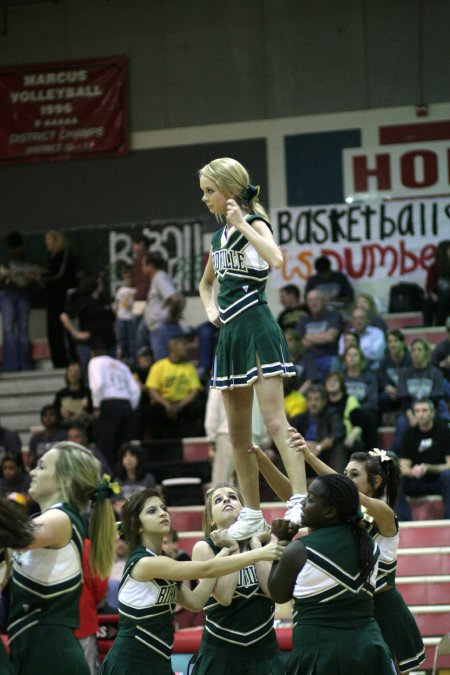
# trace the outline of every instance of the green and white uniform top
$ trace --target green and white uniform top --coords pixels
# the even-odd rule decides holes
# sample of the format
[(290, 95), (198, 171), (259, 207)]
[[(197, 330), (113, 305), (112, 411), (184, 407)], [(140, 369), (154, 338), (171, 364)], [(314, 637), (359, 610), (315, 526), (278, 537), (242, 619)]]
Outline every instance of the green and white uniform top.
[(397, 562), (397, 555), (399, 544), (399, 531), (397, 518), (395, 519), (397, 531), (395, 535), (390, 538), (380, 534), (374, 521), (368, 528), (368, 532), (378, 546), (380, 550), (378, 573), (376, 581), (376, 593), (388, 586), (395, 586)]
[(134, 566), (141, 558), (148, 556), (152, 557), (158, 555), (151, 550), (139, 545), (133, 551), (127, 561), (118, 594), (119, 606), (119, 635), (134, 638), (156, 653), (170, 661), (173, 646), (174, 636), (173, 615), (177, 599), (178, 589), (178, 582), (159, 579), (144, 582), (133, 579), (131, 573)]
[(12, 591), (8, 630), (10, 643), (25, 631), (37, 625), (53, 625), (74, 628), (79, 626), (79, 603), (83, 581), (82, 566), (83, 543), (85, 528), (84, 522), (79, 513), (66, 503), (51, 505), (50, 509), (59, 509), (68, 515), (72, 524), (71, 540), (64, 546), (58, 549), (38, 548), (22, 552), (14, 552), (12, 556)]
[[(220, 287), (217, 301), (221, 323), (227, 323), (251, 306), (258, 304), (267, 304), (265, 289), (269, 271), (269, 265), (258, 253), (241, 232), (234, 227), (229, 230), (225, 227), (213, 235), (211, 247), (212, 262)], [(246, 215), (245, 220), (250, 224), (256, 220), (263, 220), (272, 232), (272, 229), (269, 222), (257, 215)]]
[[(248, 647), (253, 646), (261, 640), (266, 647), (267, 636), (274, 633), (274, 616), (275, 606), (272, 600), (263, 593), (258, 581), (254, 564), (250, 565), (239, 571), (238, 582), (230, 605), (224, 607), (212, 595), (208, 600), (204, 608), (206, 615), (204, 638), (216, 644), (223, 644), (229, 643), (242, 647)], [(216, 555), (221, 550), (213, 544), (212, 539), (206, 538), (205, 540)]]
[(334, 626), (341, 627), (343, 620), (350, 623), (362, 621), (373, 615), (373, 597), (378, 569), (379, 548), (374, 542), (374, 557), (376, 562), (368, 584), (362, 577), (359, 570), (359, 556), (354, 538), (348, 525), (336, 525), (315, 530), (301, 539), (307, 550), (307, 560), (296, 579), (293, 595), (295, 601), (294, 626), (319, 622), (321, 626)]

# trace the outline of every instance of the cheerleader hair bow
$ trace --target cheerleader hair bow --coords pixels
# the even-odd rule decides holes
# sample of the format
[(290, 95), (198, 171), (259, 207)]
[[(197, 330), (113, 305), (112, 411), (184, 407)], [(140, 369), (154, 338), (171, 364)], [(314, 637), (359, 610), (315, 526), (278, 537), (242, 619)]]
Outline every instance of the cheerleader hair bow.
[(386, 451), (382, 449), (374, 448), (375, 449), (369, 451), (368, 454), (374, 457), (375, 457), (379, 458), (382, 463), (384, 462), (388, 462), (392, 461), (392, 457), (388, 455)]
[(260, 187), (261, 186), (257, 185), (248, 184), (243, 190), (242, 195), (243, 199), (248, 202), (251, 202), (252, 200), (257, 201), (259, 196), (260, 191)]
[(120, 493), (120, 488), (118, 484), (114, 482), (112, 482), (110, 476), (107, 474), (103, 474), (102, 478), (95, 490), (92, 499), (92, 503), (98, 500), (101, 501), (111, 498)]

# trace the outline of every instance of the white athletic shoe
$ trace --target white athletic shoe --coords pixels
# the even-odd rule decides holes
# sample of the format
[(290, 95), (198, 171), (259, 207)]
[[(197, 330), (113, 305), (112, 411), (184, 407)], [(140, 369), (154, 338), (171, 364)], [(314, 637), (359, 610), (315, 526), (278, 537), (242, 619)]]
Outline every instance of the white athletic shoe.
[(296, 494), (291, 497), (287, 502), (287, 508), (286, 512), (284, 516), (284, 520), (300, 525), (302, 517), (303, 509), (303, 502), (305, 495)]
[(260, 509), (256, 510), (244, 507), (241, 512), (236, 522), (231, 525), (228, 529), (228, 532), (231, 537), (237, 541), (245, 540), (256, 534), (264, 533), (267, 529), (267, 525), (264, 519), (263, 513)]

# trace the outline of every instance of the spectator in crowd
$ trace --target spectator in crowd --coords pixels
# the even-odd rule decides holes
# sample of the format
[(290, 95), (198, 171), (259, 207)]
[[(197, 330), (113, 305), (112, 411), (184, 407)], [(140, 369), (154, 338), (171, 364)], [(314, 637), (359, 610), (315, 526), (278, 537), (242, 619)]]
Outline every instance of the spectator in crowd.
[(137, 408), (141, 394), (140, 389), (128, 366), (107, 354), (106, 350), (102, 344), (94, 345), (92, 351), (92, 356), (88, 366), (88, 377), (96, 420), (96, 438), (100, 452), (105, 456), (110, 466), (115, 466), (118, 451), (121, 445), (132, 440), (135, 433), (135, 417), (134, 412)]
[(99, 626), (97, 611), (106, 594), (108, 585), (108, 578), (102, 578), (97, 574), (92, 572), (89, 562), (89, 553), (91, 544), (89, 539), (85, 537), (82, 561), (83, 579), (83, 583), (79, 607), (79, 626), (75, 631), (75, 635), (79, 641), (84, 653), (91, 675), (97, 675), (99, 664), (99, 659), (97, 633)]
[(150, 286), (144, 313), (144, 322), (150, 334), (150, 343), (155, 361), (168, 356), (168, 343), (171, 338), (182, 334), (182, 329), (179, 323), (184, 305), (183, 298), (176, 288), (173, 281), (168, 273), (167, 261), (158, 253), (149, 252), (143, 257), (143, 269), (150, 281)]
[(89, 441), (87, 430), (85, 425), (82, 422), (76, 421), (71, 422), (67, 428), (67, 440), (71, 442), (76, 443), (91, 450), (92, 453), (101, 464), (101, 472), (103, 476), (104, 472), (110, 476), (113, 474), (111, 467), (106, 458), (100, 451), (95, 443)]
[(362, 438), (362, 428), (353, 424), (351, 420), (351, 413), (361, 406), (355, 396), (347, 393), (344, 376), (342, 373), (329, 373), (326, 378), (325, 383), (325, 387), (328, 398), (328, 407), (337, 411), (345, 426), (346, 434), (344, 441), (344, 446), (349, 453), (358, 451), (363, 449)]
[(416, 426), (417, 422), (414, 415), (413, 407), (415, 400), (431, 399), (435, 407), (437, 418), (449, 419), (449, 412), (445, 403), (444, 384), (444, 379), (440, 370), (431, 364), (430, 358), (431, 346), (427, 341), (421, 338), (416, 338), (411, 344), (411, 350), (412, 365), (401, 369), (397, 391), (397, 395), (400, 401), (402, 411), (397, 419), (395, 433), (391, 449), (398, 454), (408, 427)]
[(167, 438), (202, 435), (203, 425), (204, 403), (201, 393), (202, 387), (196, 368), (191, 362), (187, 361), (187, 338), (181, 335), (169, 339), (169, 352), (168, 357), (155, 362), (151, 368), (145, 385), (149, 390), (151, 402), (148, 411), (148, 421), (151, 438)]
[(136, 289), (133, 285), (133, 276), (131, 266), (127, 266), (122, 269), (121, 277), (122, 281), (116, 292), (114, 302), (114, 310), (116, 314), (117, 356), (120, 359), (130, 364), (134, 362), (136, 357), (136, 326), (133, 311), (133, 306), (136, 293)]
[(55, 406), (51, 404), (48, 404), (43, 406), (40, 412), (40, 418), (43, 429), (32, 434), (29, 443), (29, 465), (32, 470), (36, 466), (38, 461), (42, 456), (46, 452), (56, 443), (67, 439), (67, 430), (61, 426), (61, 419)]
[[(364, 310), (359, 308), (355, 308), (352, 313), (352, 324), (351, 328), (359, 338), (359, 347), (363, 354), (370, 369), (377, 370), (385, 353), (386, 345), (385, 337), (383, 331), (379, 328), (369, 325), (369, 314)], [(339, 353), (344, 354), (343, 339), (342, 335), (339, 342)]]
[(417, 424), (407, 429), (400, 447), (400, 462), (402, 474), (400, 496), (396, 512), (400, 520), (412, 520), (411, 510), (406, 497), (413, 497), (437, 494), (442, 495), (444, 502), (444, 518), (450, 518), (450, 428), (446, 421), (436, 419), (434, 404), (430, 399), (416, 401), (413, 405), (413, 411)]
[(21, 441), (19, 436), (16, 432), (5, 427), (0, 423), (0, 461), (4, 456), (6, 454), (21, 454)]
[(355, 347), (349, 347), (344, 354), (344, 360), (346, 368), (344, 377), (347, 393), (354, 396), (361, 405), (350, 412), (350, 420), (354, 426), (362, 428), (362, 440), (365, 449), (377, 447), (378, 420), (378, 382), (375, 374), (367, 370), (364, 356), (360, 349)]
[(364, 310), (368, 316), (369, 326), (374, 326), (382, 330), (385, 335), (388, 330), (387, 324), (378, 312), (377, 306), (373, 296), (367, 293), (360, 293), (356, 296), (355, 303), (355, 307)]
[(387, 334), (387, 349), (384, 358), (382, 359), (378, 373), (379, 383), (379, 408), (381, 413), (397, 413), (401, 408), (401, 404), (397, 394), (397, 389), (401, 370), (406, 367), (412, 365), (411, 356), (407, 347), (404, 334), (399, 329), (390, 329)]
[(313, 289), (318, 289), (325, 298), (326, 305), (332, 308), (345, 310), (353, 300), (354, 296), (354, 291), (346, 275), (341, 272), (332, 270), (331, 267), (331, 262), (329, 258), (325, 256), (321, 256), (315, 260), (314, 265), (316, 272), (308, 279), (305, 290), (306, 294)]
[(143, 490), (146, 488), (155, 487), (156, 483), (154, 475), (146, 471), (145, 462), (145, 457), (142, 449), (139, 444), (133, 442), (125, 443), (120, 449), (115, 474), (115, 478), (121, 490), (120, 496), (115, 501), (115, 509), (118, 501), (122, 504), (134, 494)]
[(295, 329), (301, 317), (306, 316), (306, 308), (301, 304), (300, 297), (300, 290), (296, 284), (288, 284), (279, 289), (279, 300), (284, 309), (278, 315), (277, 320), (284, 333), (289, 328)]
[(447, 336), (443, 341), (436, 345), (431, 354), (431, 362), (434, 366), (439, 368), (443, 374), (446, 399), (450, 401), (450, 316), (448, 316), (446, 320), (446, 326)]
[(77, 270), (76, 261), (69, 248), (68, 242), (64, 234), (56, 230), (49, 230), (45, 235), (44, 241), (49, 255), (49, 259), (47, 267), (47, 273), (44, 279), (47, 304), (47, 337), (54, 368), (65, 368), (74, 354), (73, 344), (67, 335), (60, 320), (60, 316), (66, 306), (68, 291), (77, 287)]
[(134, 315), (136, 342), (136, 349), (137, 351), (149, 345), (149, 335), (143, 319), (143, 312), (149, 288), (150, 281), (143, 268), (143, 258), (149, 251), (149, 242), (143, 233), (138, 233), (132, 236), (131, 248), (132, 256), (132, 284), (136, 291), (133, 310)]
[(56, 392), (53, 404), (61, 418), (63, 426), (69, 426), (73, 421), (89, 422), (92, 411), (92, 402), (89, 387), (86, 386), (81, 366), (78, 362), (71, 362), (66, 369), (65, 376), (66, 386)]
[(347, 461), (347, 456), (343, 446), (343, 442), (346, 435), (346, 431), (342, 419), (337, 411), (327, 405), (327, 393), (324, 387), (316, 384), (311, 386), (307, 394), (307, 412), (292, 418), (291, 423), (302, 435), (308, 442), (308, 447), (318, 456), (337, 471), (343, 471)]
[(300, 394), (305, 395), (311, 385), (320, 381), (321, 376), (314, 359), (311, 355), (305, 351), (299, 334), (294, 328), (289, 328), (284, 332), (290, 356), (296, 372), (295, 378), (289, 378), (289, 382), (292, 382), (294, 387)]
[(436, 325), (444, 325), (450, 312), (450, 240), (444, 240), (437, 245), (435, 260), (428, 270), (426, 280), (426, 288), (427, 296), (424, 301), (423, 317), (425, 326), (432, 326), (434, 321)]
[(1, 462), (0, 492), (5, 496), (15, 492), (27, 495), (30, 483), (30, 479), (25, 467), (22, 455), (19, 451), (19, 453), (6, 453)]
[(329, 371), (333, 358), (337, 353), (339, 336), (343, 326), (343, 319), (338, 311), (326, 308), (326, 298), (319, 289), (313, 289), (308, 292), (306, 296), (308, 315), (300, 319), (297, 326), (305, 352), (313, 357), (323, 380)]
[[(80, 281), (77, 294), (70, 300), (60, 318), (63, 324), (77, 343), (77, 351), (84, 373), (86, 373), (93, 345), (101, 343), (109, 354), (114, 355), (116, 342), (114, 329), (115, 317), (113, 311), (103, 292), (103, 281), (100, 277), (92, 276), (83, 277)], [(78, 328), (74, 325), (75, 318), (78, 322)]]
[(32, 367), (29, 337), (29, 318), (31, 306), (30, 291), (43, 272), (39, 267), (28, 262), (25, 254), (23, 238), (19, 232), (10, 232), (6, 238), (7, 255), (0, 266), (0, 310), (2, 315), (3, 333), (3, 372), (11, 372), (21, 370), (30, 370)]
[(346, 368), (344, 361), (344, 356), (345, 352), (349, 347), (353, 346), (359, 348), (359, 337), (352, 329), (348, 328), (343, 331), (341, 338), (342, 337), (343, 350), (341, 354), (333, 358), (330, 369), (330, 372), (337, 372), (344, 373)]

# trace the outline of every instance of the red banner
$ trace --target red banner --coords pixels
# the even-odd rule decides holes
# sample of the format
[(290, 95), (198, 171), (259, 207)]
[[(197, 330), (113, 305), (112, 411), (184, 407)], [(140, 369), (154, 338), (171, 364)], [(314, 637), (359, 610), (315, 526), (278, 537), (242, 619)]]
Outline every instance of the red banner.
[(128, 128), (128, 58), (121, 56), (100, 59), (8, 67), (0, 70), (0, 163), (60, 160), (98, 156), (125, 154), (129, 149)]

